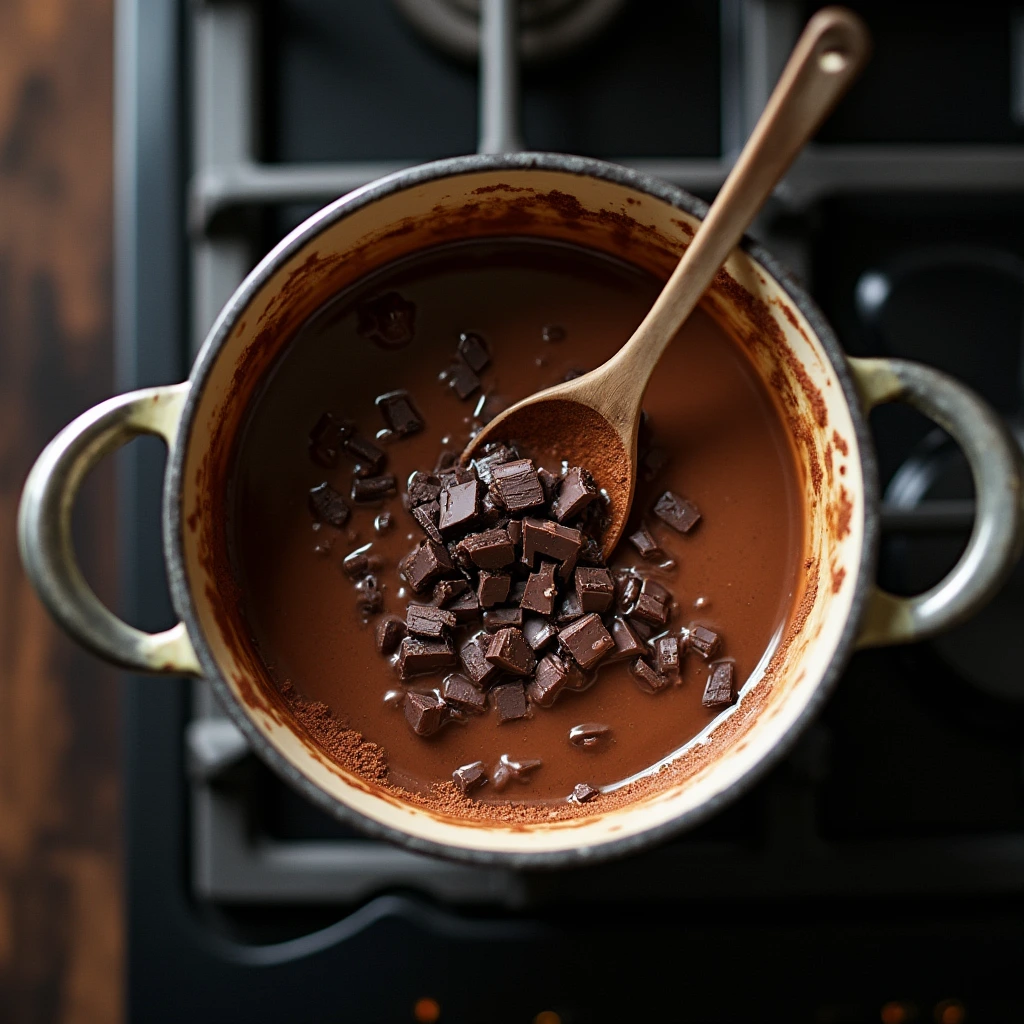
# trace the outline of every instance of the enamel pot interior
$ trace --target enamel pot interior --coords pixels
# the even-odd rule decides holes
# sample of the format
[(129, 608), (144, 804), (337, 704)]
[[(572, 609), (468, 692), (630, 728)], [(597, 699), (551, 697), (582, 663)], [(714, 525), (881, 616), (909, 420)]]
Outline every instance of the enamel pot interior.
[(418, 849), (480, 861), (556, 866), (627, 851), (702, 818), (741, 790), (788, 746), (825, 696), (851, 645), (873, 557), (872, 459), (845, 365), (828, 328), (804, 294), (769, 270), (770, 258), (750, 245), (732, 255), (702, 303), (737, 340), (766, 382), (789, 429), (802, 483), (805, 522), (802, 588), (781, 643), (745, 684), (738, 701), (687, 747), (647, 795), (624, 808), (602, 812), (598, 800), (588, 817), (528, 826), (459, 821), (402, 801), (338, 767), (315, 747), (279, 698), (249, 640), (227, 556), (224, 514), (234, 438), (263, 377), (303, 322), (326, 300), (368, 272), (422, 248), (469, 237), (519, 235), (565, 240), (615, 255), (666, 278), (697, 227), (703, 204), (676, 189), (610, 165), (558, 156), (523, 155), (518, 157), (468, 158), (417, 168), (369, 186), (323, 210), (282, 242), (247, 279), (219, 318), (198, 360), (167, 489), (167, 527), (173, 593), (208, 678), (260, 754), (316, 803), (370, 831)]

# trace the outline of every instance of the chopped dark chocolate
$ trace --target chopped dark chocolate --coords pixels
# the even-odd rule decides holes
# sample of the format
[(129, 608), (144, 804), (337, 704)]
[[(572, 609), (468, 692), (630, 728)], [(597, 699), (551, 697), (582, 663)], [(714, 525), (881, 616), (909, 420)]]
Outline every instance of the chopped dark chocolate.
[(457, 660), (450, 639), (438, 641), (425, 640), (407, 636), (400, 643), (398, 665), (400, 676), (404, 679), (445, 668), (454, 667)]
[(490, 353), (486, 340), (478, 334), (471, 332), (460, 333), (457, 349), (458, 354), (465, 363), (476, 373), (482, 372), (490, 363)]
[(537, 664), (535, 675), (526, 686), (526, 693), (531, 702), (543, 707), (551, 707), (569, 680), (569, 672), (564, 660), (554, 654), (546, 654)]
[(361, 503), (378, 502), (397, 493), (397, 483), (395, 477), (391, 474), (361, 478), (357, 477), (353, 479), (351, 494), (352, 499), (356, 502)]
[(374, 527), (377, 533), (383, 534), (389, 531), (393, 524), (393, 518), (390, 512), (385, 511), (376, 516), (374, 522)]
[(630, 666), (632, 675), (642, 690), (647, 692), (654, 693), (664, 689), (670, 685), (670, 680), (656, 672), (643, 658), (637, 658)]
[(441, 489), (441, 481), (436, 477), (421, 471), (415, 471), (410, 476), (407, 482), (405, 499), (407, 507), (411, 508), (429, 502), (438, 501)]
[(559, 642), (567, 648), (581, 668), (586, 669), (592, 668), (606, 654), (614, 648), (614, 641), (598, 615), (591, 613), (559, 631)]
[(357, 327), (358, 333), (385, 349), (402, 349), (411, 342), (414, 336), (415, 324), (415, 303), (405, 299), (397, 292), (392, 291), (361, 304), (357, 311), (358, 320)]
[(720, 637), (718, 633), (699, 625), (691, 628), (685, 636), (684, 644), (685, 650), (693, 650), (706, 660), (712, 657), (718, 652), (720, 645)]
[(452, 774), (453, 782), (463, 796), (467, 795), (470, 791), (487, 782), (487, 778), (483, 762), (477, 761), (457, 768)]
[(500, 668), (487, 660), (485, 655), (490, 643), (491, 637), (485, 634), (479, 634), (463, 644), (459, 650), (459, 658), (468, 677), (472, 683), (480, 689), (484, 689), (496, 680), (500, 674)]
[(543, 488), (546, 502), (550, 503), (556, 496), (562, 479), (560, 475), (555, 474), (541, 466), (538, 470), (538, 477)]
[(610, 626), (610, 633), (615, 645), (614, 651), (609, 655), (609, 661), (618, 661), (640, 656), (646, 651), (645, 641), (637, 633), (633, 626), (624, 618), (617, 616), (612, 619)]
[(473, 714), (482, 713), (486, 708), (486, 694), (475, 686), (469, 678), (462, 674), (455, 672), (445, 677), (442, 686), (442, 697), (446, 703), (460, 710)]
[(680, 497), (671, 491), (665, 491), (653, 506), (653, 513), (674, 530), (680, 533), (686, 534), (694, 527), (701, 518), (701, 514), (695, 505), (686, 499)]
[(629, 618), (628, 621), (630, 625), (634, 630), (644, 641), (648, 641), (655, 634), (655, 628), (651, 625), (639, 619)]
[(557, 496), (551, 508), (551, 515), (561, 523), (577, 516), (598, 497), (598, 488), (591, 474), (586, 470), (577, 466), (569, 469), (561, 483)]
[(364, 476), (371, 476), (377, 474), (383, 468), (386, 458), (386, 453), (371, 441), (358, 434), (354, 434), (347, 437), (344, 442), (344, 449), (358, 460), (360, 467), (357, 475)]
[(628, 572), (615, 574), (616, 588), (616, 610), (623, 615), (631, 614), (641, 590), (642, 581), (634, 574)]
[(406, 720), (416, 735), (425, 737), (434, 734), (441, 728), (445, 721), (445, 703), (435, 695), (415, 692), (408, 692), (404, 702), (404, 709)]
[(577, 567), (574, 576), (576, 593), (582, 612), (603, 612), (609, 609), (613, 602), (615, 591), (614, 583), (609, 571), (605, 568)]
[(440, 510), (438, 501), (430, 501), (411, 509), (411, 514), (426, 535), (432, 540), (439, 544), (443, 544), (443, 538), (438, 528)]
[(720, 662), (712, 666), (712, 671), (707, 682), (702, 701), (703, 707), (715, 707), (729, 705), (735, 702), (736, 696), (734, 690), (734, 671), (733, 664), (729, 662)]
[(355, 431), (352, 422), (340, 420), (328, 412), (323, 414), (314, 426), (309, 435), (309, 451), (311, 459), (316, 463), (326, 468), (333, 467), (336, 463), (338, 455), (346, 438)]
[(491, 781), (494, 788), (500, 791), (506, 787), (509, 781), (514, 780), (523, 783), (527, 782), (529, 774), (533, 771), (542, 766), (542, 761), (538, 759), (531, 759), (520, 761), (513, 760), (506, 754), (502, 754), (497, 765), (491, 775)]
[(517, 454), (506, 445), (487, 445), (483, 455), (473, 460), (472, 466), (481, 482), (489, 487), (493, 480), (493, 467), (512, 461), (517, 458)]
[(505, 601), (508, 596), (511, 583), (511, 578), (507, 573), (482, 570), (479, 576), (477, 595), (479, 603), (483, 608), (490, 608)]
[(456, 616), (451, 612), (431, 604), (424, 604), (412, 602), (407, 607), (406, 625), (408, 632), (413, 635), (430, 639), (441, 639), (445, 634), (445, 630), (453, 628), (456, 624)]
[(444, 546), (427, 538), (403, 561), (403, 573), (410, 586), (418, 593), (423, 592), (441, 576), (453, 570), (453, 566), (448, 553)]
[(488, 661), (516, 676), (529, 676), (536, 666), (536, 657), (520, 629), (513, 627), (505, 627), (495, 633), (485, 655)]
[(342, 570), (350, 579), (358, 579), (379, 566), (379, 560), (375, 557), (372, 563), (370, 554), (371, 544), (365, 544), (346, 555), (342, 562)]
[(521, 549), (522, 539), (522, 521), (517, 519), (511, 519), (506, 527), (513, 544), (514, 548)]
[(466, 579), (445, 579), (437, 582), (433, 589), (431, 603), (439, 607), (443, 607), (455, 598), (469, 590), (470, 584)]
[(562, 563), (570, 561), (574, 564), (582, 545), (582, 536), (579, 530), (549, 521), (526, 517), (523, 521), (523, 558), (526, 563), (533, 567), (537, 555), (541, 554)]
[(657, 626), (663, 626), (668, 622), (669, 608), (667, 604), (660, 601), (652, 594), (641, 591), (630, 617)]
[(646, 527), (642, 525), (627, 538), (642, 558), (652, 561), (661, 561), (665, 554)]
[(531, 611), (546, 616), (552, 615), (557, 594), (557, 585), (555, 581), (556, 563), (542, 561), (538, 571), (531, 574), (525, 584), (525, 589), (520, 604), (524, 611)]
[(557, 627), (545, 618), (526, 618), (523, 623), (522, 629), (527, 642), (534, 651), (540, 651), (551, 643), (557, 636)]
[(531, 459), (520, 459), (494, 466), (492, 470), (492, 490), (496, 491), (502, 506), (511, 513), (518, 513), (545, 504), (544, 492)]
[(375, 629), (375, 636), (377, 649), (380, 654), (385, 655), (391, 654), (406, 635), (406, 626), (403, 620), (394, 616), (389, 616), (380, 620)]
[(664, 604), (670, 604), (672, 596), (670, 591), (658, 582), (650, 578), (644, 578), (641, 587), (641, 593), (649, 596), (659, 603)]
[(591, 801), (600, 795), (600, 790), (585, 782), (577, 783), (568, 799), (572, 802), (582, 804)]
[(505, 510), (494, 499), (489, 489), (482, 497), (480, 505), (479, 524), (483, 527), (489, 527), (496, 526), (503, 520)]
[(588, 748), (596, 746), (600, 741), (611, 735), (611, 728), (605, 724), (597, 723), (582, 723), (571, 728), (568, 735), (570, 742), (577, 746)]
[(440, 515), (438, 526), (443, 535), (449, 536), (470, 526), (478, 514), (481, 485), (475, 478), (471, 477), (463, 483), (455, 483), (445, 486), (439, 494)]
[(346, 524), (350, 515), (350, 508), (342, 495), (325, 481), (309, 490), (309, 504), (311, 512), (318, 521), (340, 529)]
[(383, 594), (379, 587), (378, 579), (373, 575), (365, 575), (356, 583), (355, 588), (357, 595), (357, 605), (364, 616), (369, 616), (380, 612), (383, 607)]
[(463, 624), (472, 622), (479, 618), (481, 613), (480, 605), (476, 593), (470, 589), (449, 601), (447, 607), (456, 617), (458, 623)]
[(568, 591), (559, 603), (554, 614), (554, 621), (561, 626), (567, 625), (581, 618), (584, 614), (576, 591), (573, 589)]
[(526, 717), (529, 712), (523, 682), (508, 682), (494, 687), (491, 692), (499, 724)]
[(464, 362), (457, 361), (441, 374), (441, 379), (457, 395), (460, 400), (465, 400), (472, 396), (480, 387), (481, 383), (480, 378), (474, 370)]
[(658, 674), (673, 678), (678, 677), (680, 668), (680, 654), (678, 637), (671, 635), (658, 638), (654, 643), (655, 657), (655, 666)]
[(498, 528), (478, 533), (470, 534), (461, 541), (462, 546), (476, 566), (482, 569), (494, 570), (503, 568), (511, 564), (515, 557), (513, 545), (507, 530)]

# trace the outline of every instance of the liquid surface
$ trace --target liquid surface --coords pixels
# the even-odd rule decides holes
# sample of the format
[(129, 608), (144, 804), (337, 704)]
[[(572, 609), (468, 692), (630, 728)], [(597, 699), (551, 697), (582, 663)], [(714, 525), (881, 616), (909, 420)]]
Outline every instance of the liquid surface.
[[(709, 666), (693, 652), (684, 656), (680, 683), (654, 695), (641, 691), (623, 662), (604, 667), (588, 691), (564, 693), (551, 708), (534, 708), (532, 717), (499, 725), (490, 711), (425, 739), (412, 733), (401, 710), (384, 702), (386, 691), (401, 688), (394, 667), (376, 651), (373, 626), (359, 615), (356, 589), (340, 568), (345, 555), (365, 543), (381, 558), (385, 613), (404, 615), (409, 598), (396, 564), (423, 536), (397, 495), (380, 505), (354, 506), (345, 528), (314, 527), (308, 491), (326, 479), (348, 498), (354, 461), (343, 453), (334, 469), (319, 468), (308, 456), (309, 431), (324, 411), (353, 420), (368, 438), (384, 426), (373, 399), (384, 391), (408, 389), (427, 426), (419, 434), (382, 444), (401, 491), (412, 470), (433, 468), (442, 444), (461, 450), (474, 424), (480, 393), (463, 402), (437, 378), (453, 361), (459, 332), (474, 331), (488, 340), (493, 364), (481, 374), (485, 391), (504, 406), (604, 361), (629, 337), (661, 289), (659, 281), (631, 267), (575, 247), (529, 240), (475, 241), (432, 251), (388, 267), (330, 303), (303, 327), (277, 366), (255, 407), (236, 454), (232, 535), (247, 619), (271, 675), (279, 684), (287, 680), (307, 699), (325, 702), (342, 722), (385, 749), (391, 782), (423, 793), (461, 766), (481, 759), (490, 770), (504, 753), (516, 761), (540, 757), (544, 766), (500, 793), (478, 790), (479, 800), (562, 801), (580, 781), (604, 787), (632, 778), (673, 753), (712, 721), (717, 711), (701, 707)], [(669, 456), (663, 468), (647, 480), (642, 468), (627, 535), (644, 520), (675, 567), (659, 570), (622, 542), (609, 565), (639, 565), (674, 594), (671, 629), (698, 623), (719, 632), (739, 690), (777, 638), (792, 608), (802, 544), (799, 496), (790, 445), (774, 406), (743, 352), (710, 317), (698, 308), (665, 353), (644, 398), (655, 446)], [(387, 351), (358, 333), (359, 303), (394, 290), (415, 304), (415, 339), (402, 350)], [(653, 501), (668, 488), (696, 503), (704, 518), (690, 535), (677, 535), (649, 514)], [(569, 741), (572, 727), (594, 722), (610, 726), (610, 734), (589, 749)], [(413, 689), (438, 687), (447, 671), (414, 680)], [(392, 528), (379, 534), (373, 521), (383, 511), (391, 512)]]

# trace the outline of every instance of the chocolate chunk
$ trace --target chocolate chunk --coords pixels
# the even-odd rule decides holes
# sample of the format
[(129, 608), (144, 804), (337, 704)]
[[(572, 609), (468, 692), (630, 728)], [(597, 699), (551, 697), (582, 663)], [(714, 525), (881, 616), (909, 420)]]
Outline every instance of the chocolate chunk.
[(616, 616), (610, 624), (610, 633), (615, 644), (614, 650), (609, 656), (609, 661), (616, 661), (625, 660), (642, 655), (646, 649), (644, 640), (637, 633), (633, 626), (622, 617)]
[(491, 781), (494, 788), (500, 791), (506, 787), (509, 781), (515, 780), (524, 783), (528, 781), (528, 775), (541, 766), (543, 762), (539, 759), (531, 759), (520, 761), (513, 760), (506, 754), (502, 754), (497, 765), (492, 773)]
[(734, 669), (731, 662), (721, 662), (712, 666), (712, 672), (708, 679), (702, 701), (703, 707), (713, 707), (729, 705), (735, 702), (736, 696), (733, 688), (734, 680)]
[(568, 799), (572, 802), (582, 804), (591, 801), (601, 794), (599, 790), (587, 783), (583, 782), (576, 785)]
[(595, 537), (584, 536), (584, 541), (579, 556), (578, 561), (586, 566), (602, 568), (607, 568), (600, 543)]
[(389, 474), (379, 476), (362, 478), (355, 478), (352, 483), (351, 496), (353, 500), (359, 503), (367, 503), (380, 501), (395, 494), (397, 490), (397, 483), (395, 477)]
[(523, 521), (523, 558), (526, 563), (533, 567), (537, 555), (541, 554), (564, 564), (570, 561), (574, 564), (582, 545), (582, 535), (579, 530), (548, 521), (525, 517)]
[(415, 304), (403, 298), (399, 293), (393, 291), (361, 304), (357, 311), (358, 320), (357, 327), (358, 333), (383, 348), (392, 350), (403, 348), (413, 340), (415, 329)]
[(473, 460), (472, 465), (480, 481), (489, 487), (493, 480), (493, 467), (512, 461), (517, 458), (517, 454), (505, 445), (488, 445), (485, 449), (483, 455)]
[(408, 392), (404, 390), (396, 390), (380, 395), (374, 401), (381, 413), (387, 428), (400, 437), (408, 436), (419, 432), (423, 429), (424, 421), (414, 404)]
[(411, 509), (411, 514), (428, 538), (439, 544), (443, 544), (443, 538), (438, 527), (440, 512), (439, 503), (435, 501), (430, 501)]
[(720, 645), (720, 636), (715, 632), (702, 626), (696, 626), (691, 628), (685, 636), (684, 644), (685, 650), (693, 650), (706, 660), (712, 657), (718, 652)]
[(539, 651), (550, 644), (557, 636), (557, 628), (548, 620), (541, 618), (529, 618), (524, 620), (522, 629), (527, 642), (534, 651)]
[(480, 378), (471, 367), (462, 362), (455, 362), (440, 375), (440, 379), (453, 391), (457, 394), (460, 400), (465, 400), (478, 390), (481, 384)]
[(499, 504), (495, 502), (489, 490), (484, 494), (480, 504), (480, 510), (479, 519), (480, 525), (486, 528), (499, 525), (504, 517), (504, 509)]
[(655, 630), (653, 626), (639, 619), (629, 618), (629, 624), (634, 630), (644, 641), (648, 641), (654, 635)]
[(513, 544), (514, 548), (521, 549), (522, 539), (522, 524), (521, 520), (513, 519), (509, 521), (506, 527)]
[(680, 669), (680, 657), (679, 642), (677, 637), (669, 635), (658, 638), (654, 643), (655, 653), (655, 666), (658, 673), (668, 677), (677, 677)]
[(548, 343), (556, 343), (564, 340), (567, 335), (565, 328), (559, 325), (546, 325), (541, 329), (542, 340)]
[(457, 768), (452, 774), (453, 782), (463, 796), (467, 795), (470, 791), (487, 782), (483, 761), (477, 761)]
[(566, 668), (567, 674), (565, 688), (575, 692), (582, 692), (589, 688), (596, 678), (595, 673), (584, 673), (576, 662), (568, 653), (562, 652), (560, 655)]
[(520, 719), (528, 716), (528, 706), (525, 694), (524, 685), (520, 682), (502, 683), (491, 690), (499, 724), (503, 724), (509, 721)]
[(406, 635), (406, 627), (404, 621), (394, 616), (389, 616), (382, 619), (375, 628), (375, 636), (377, 649), (380, 654), (385, 655), (392, 653)]
[(407, 636), (400, 642), (398, 667), (400, 675), (403, 679), (444, 668), (454, 667), (457, 659), (449, 638), (441, 641), (425, 640)]
[(670, 680), (659, 674), (645, 661), (641, 658), (637, 658), (630, 666), (631, 672), (641, 689), (651, 693), (657, 692), (670, 685)]
[(665, 491), (653, 506), (653, 513), (669, 526), (680, 533), (688, 533), (697, 523), (702, 516), (694, 504), (670, 491)]
[(471, 468), (465, 467), (457, 463), (449, 469), (439, 474), (443, 487), (450, 487), (470, 482), (477, 479), (475, 473)]
[(645, 526), (641, 525), (639, 529), (627, 538), (642, 558), (653, 561), (659, 561), (664, 557), (664, 553)]
[(645, 579), (642, 585), (640, 594), (631, 613), (631, 617), (656, 626), (663, 626), (667, 623), (670, 609), (669, 602), (670, 596), (667, 590), (651, 580)]
[(591, 613), (559, 631), (559, 641), (567, 648), (581, 668), (588, 669), (592, 667), (615, 646), (613, 639), (596, 613)]
[(420, 471), (415, 471), (410, 476), (407, 483), (405, 503), (409, 509), (424, 503), (438, 501), (441, 489), (441, 482), (437, 477)]
[(598, 489), (591, 474), (581, 467), (571, 467), (566, 473), (551, 509), (551, 515), (561, 523), (577, 516), (598, 497)]
[(477, 589), (477, 595), (479, 603), (483, 608), (490, 608), (505, 601), (508, 596), (512, 578), (506, 573), (497, 573), (485, 571), (481, 571)]
[(379, 567), (379, 560), (374, 557), (373, 564), (369, 553), (372, 544), (366, 544), (354, 550), (344, 557), (342, 564), (343, 571), (350, 579), (358, 579), (365, 575), (373, 569)]
[(619, 613), (623, 615), (631, 614), (641, 590), (641, 581), (639, 577), (630, 573), (620, 574), (615, 575), (616, 587), (616, 607)]
[(536, 664), (536, 659), (521, 630), (514, 627), (505, 627), (495, 633), (485, 655), (488, 661), (516, 676), (526, 676), (532, 673)]
[(644, 578), (641, 587), (641, 594), (645, 594), (649, 596), (659, 603), (664, 604), (670, 604), (672, 597), (671, 592), (666, 588), (655, 580), (650, 578)]
[(470, 332), (460, 333), (457, 349), (458, 354), (468, 367), (478, 374), (484, 370), (490, 363), (490, 355), (487, 343), (480, 335)]
[(594, 747), (602, 740), (610, 736), (612, 730), (609, 726), (599, 723), (582, 723), (571, 728), (569, 732), (569, 741), (575, 745), (587, 748)]
[(615, 588), (610, 572), (604, 568), (595, 568), (579, 567), (574, 571), (575, 589), (582, 612), (602, 612), (611, 607), (614, 598)]
[(470, 589), (449, 602), (447, 607), (456, 617), (458, 624), (464, 624), (476, 620), (481, 615), (481, 608), (476, 593)]
[(441, 639), (445, 634), (445, 630), (452, 628), (456, 625), (456, 616), (451, 612), (431, 604), (423, 604), (414, 602), (409, 604), (407, 608), (406, 624), (409, 634), (430, 639)]
[(404, 709), (406, 720), (416, 735), (424, 737), (429, 736), (437, 732), (445, 722), (445, 703), (434, 694), (426, 694), (414, 692), (408, 692), (404, 702)]
[(374, 522), (374, 527), (377, 533), (383, 534), (389, 531), (393, 524), (393, 518), (390, 512), (385, 511), (376, 516)]
[(488, 661), (485, 656), (491, 639), (487, 634), (479, 634), (460, 646), (459, 658), (468, 677), (472, 683), (480, 689), (484, 689), (496, 680), (500, 674), (500, 668)]
[(554, 615), (555, 622), (561, 626), (567, 625), (581, 618), (584, 614), (575, 589), (568, 591), (559, 604)]
[(317, 464), (327, 468), (334, 466), (345, 439), (354, 433), (354, 425), (348, 421), (340, 420), (330, 413), (324, 413), (316, 423), (309, 435), (309, 451), (311, 459)]
[(493, 485), (501, 504), (511, 513), (517, 513), (545, 504), (544, 492), (531, 459), (520, 459), (495, 466), (492, 471)]
[(443, 607), (455, 598), (469, 590), (470, 583), (462, 578), (454, 580), (440, 580), (434, 586), (431, 603), (439, 607)]
[(467, 528), (477, 516), (479, 506), (480, 484), (474, 477), (463, 483), (448, 485), (442, 489), (439, 496), (440, 514), (438, 526), (442, 534), (449, 535)]
[(350, 515), (350, 509), (343, 496), (328, 483), (324, 482), (310, 489), (309, 496), (309, 504), (311, 512), (317, 521), (325, 523), (339, 529), (344, 526)]
[(355, 589), (357, 593), (357, 605), (364, 616), (374, 615), (383, 609), (383, 594), (380, 589), (377, 578), (372, 575), (364, 575), (356, 584)]
[(535, 675), (526, 686), (526, 693), (531, 702), (543, 707), (551, 707), (569, 680), (569, 673), (565, 662), (555, 654), (546, 654), (537, 664)]
[(514, 549), (507, 530), (499, 528), (469, 535), (461, 541), (461, 545), (475, 565), (482, 569), (494, 570), (503, 568), (514, 561)]
[(560, 475), (555, 474), (541, 466), (538, 470), (538, 477), (541, 483), (544, 493), (546, 502), (550, 503), (556, 496), (562, 479)]
[(444, 546), (427, 538), (403, 561), (403, 575), (412, 588), (418, 593), (422, 592), (437, 579), (454, 568), (448, 553)]
[(355, 434), (346, 438), (344, 442), (344, 449), (358, 460), (360, 465), (357, 472), (358, 476), (372, 476), (378, 473), (382, 469), (386, 459), (386, 453), (372, 442), (358, 434)]
[(482, 713), (486, 708), (486, 695), (479, 689), (464, 675), (460, 673), (452, 673), (445, 677), (442, 686), (442, 696), (446, 703), (460, 710), (473, 714)]
[(538, 613), (545, 616), (549, 616), (553, 613), (557, 590), (555, 579), (556, 563), (542, 561), (538, 572), (531, 574), (525, 584), (525, 589), (520, 605), (524, 610)]

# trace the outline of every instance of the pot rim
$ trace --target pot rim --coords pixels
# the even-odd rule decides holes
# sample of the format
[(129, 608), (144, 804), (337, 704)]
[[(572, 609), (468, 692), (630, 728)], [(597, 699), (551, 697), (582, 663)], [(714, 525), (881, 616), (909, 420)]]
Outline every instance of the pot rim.
[(319, 809), (373, 837), (384, 839), (415, 852), (490, 867), (557, 869), (607, 861), (646, 849), (704, 821), (756, 783), (788, 753), (833, 691), (851, 654), (867, 598), (875, 577), (879, 537), (879, 485), (874, 445), (843, 350), (825, 316), (791, 273), (747, 234), (738, 246), (768, 272), (804, 316), (828, 358), (850, 412), (862, 464), (864, 533), (851, 607), (829, 664), (803, 710), (773, 746), (751, 769), (709, 800), (668, 821), (641, 832), (592, 846), (534, 853), (483, 850), (452, 846), (417, 837), (377, 822), (329, 795), (297, 769), (269, 742), (235, 698), (209, 648), (198, 619), (185, 572), (182, 491), (186, 446), (202, 393), (220, 351), (242, 311), (284, 261), (336, 221), (387, 196), (425, 182), (479, 172), (510, 170), (548, 170), (608, 181), (651, 196), (703, 220), (709, 205), (677, 186), (618, 164), (566, 154), (534, 152), (454, 157), (417, 165), (376, 180), (323, 207), (282, 239), (248, 275), (222, 309), (198, 353), (189, 374), (190, 386), (166, 469), (163, 499), (163, 542), (172, 604), (185, 624), (202, 669), (225, 711), (263, 760)]

